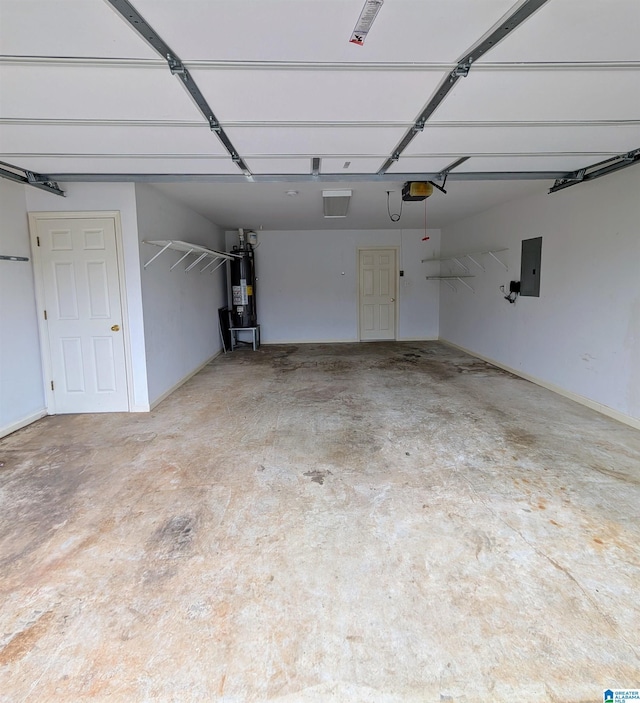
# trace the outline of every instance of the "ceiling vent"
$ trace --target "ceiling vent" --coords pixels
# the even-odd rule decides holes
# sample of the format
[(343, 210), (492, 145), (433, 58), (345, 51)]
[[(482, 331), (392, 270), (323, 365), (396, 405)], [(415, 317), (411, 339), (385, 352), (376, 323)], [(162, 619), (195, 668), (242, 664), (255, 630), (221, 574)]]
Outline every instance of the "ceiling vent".
[(352, 193), (352, 190), (322, 190), (324, 218), (346, 218)]

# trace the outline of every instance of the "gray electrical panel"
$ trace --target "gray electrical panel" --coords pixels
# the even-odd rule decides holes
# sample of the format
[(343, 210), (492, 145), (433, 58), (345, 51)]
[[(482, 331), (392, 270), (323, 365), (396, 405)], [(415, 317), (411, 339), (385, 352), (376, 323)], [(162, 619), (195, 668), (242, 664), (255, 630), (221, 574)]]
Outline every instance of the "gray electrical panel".
[(522, 240), (520, 288), (520, 296), (540, 297), (540, 275), (541, 261), (542, 237)]

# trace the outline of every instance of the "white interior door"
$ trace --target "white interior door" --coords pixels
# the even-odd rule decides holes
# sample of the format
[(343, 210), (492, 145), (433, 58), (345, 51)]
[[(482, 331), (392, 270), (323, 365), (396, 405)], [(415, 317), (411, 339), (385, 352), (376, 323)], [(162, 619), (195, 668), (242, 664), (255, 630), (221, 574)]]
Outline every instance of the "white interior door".
[(43, 314), (46, 320), (44, 328), (49, 348), (52, 396), (55, 413), (75, 413), (128, 411), (125, 346), (122, 328), (122, 308), (116, 244), (115, 220), (111, 218), (40, 219), (36, 221), (36, 255), (39, 259), (45, 310)]
[(396, 249), (370, 249), (359, 251), (359, 313), (360, 339), (364, 341), (381, 340), (395, 340), (396, 292)]

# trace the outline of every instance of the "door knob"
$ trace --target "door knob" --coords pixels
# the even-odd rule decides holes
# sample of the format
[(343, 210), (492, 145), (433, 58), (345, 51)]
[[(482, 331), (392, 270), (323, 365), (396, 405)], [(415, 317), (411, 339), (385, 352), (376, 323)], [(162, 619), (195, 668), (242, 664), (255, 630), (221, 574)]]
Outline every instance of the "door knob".
[(112, 331), (116, 332), (120, 331), (120, 329), (119, 325), (115, 324), (117, 325), (113, 325), (111, 328)]
[(395, 302), (395, 298), (391, 298), (391, 302)]

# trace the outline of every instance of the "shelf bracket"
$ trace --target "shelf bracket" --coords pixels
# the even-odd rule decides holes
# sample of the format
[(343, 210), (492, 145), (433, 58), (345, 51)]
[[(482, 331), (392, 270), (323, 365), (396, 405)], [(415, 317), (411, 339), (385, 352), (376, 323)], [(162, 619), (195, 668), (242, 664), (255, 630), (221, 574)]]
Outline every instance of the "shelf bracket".
[(466, 287), (473, 292), (475, 292), (472, 286), (467, 283), (463, 278), (459, 277), (457, 277), (457, 280)]
[(209, 273), (213, 273), (216, 271), (228, 260), (225, 259), (221, 259), (223, 260)]
[(469, 255), (468, 254), (466, 258), (467, 258), (473, 263), (477, 266), (483, 271), (485, 271), (485, 267), (473, 258), (473, 256)]
[(194, 268), (201, 261), (205, 258), (207, 257), (207, 253), (203, 253), (193, 261), (190, 265), (185, 268), (185, 272), (188, 272)]
[(450, 281), (457, 281), (465, 286), (474, 293), (476, 291), (463, 278), (471, 278), (475, 276), (471, 275), (464, 275), (448, 274), (441, 276), (426, 276), (426, 280), (438, 280), (443, 282), (456, 291), (455, 287)]
[(157, 253), (148, 261), (144, 264), (143, 268), (145, 269), (165, 251), (171, 246), (171, 242), (167, 244)]
[(201, 273), (214, 264), (220, 257), (213, 257), (209, 263), (208, 263), (202, 268), (200, 270)]
[(490, 251), (486, 252), (501, 265), (505, 270), (506, 271), (508, 271), (508, 266), (496, 256), (494, 252)]
[(461, 262), (460, 258), (455, 257), (451, 257), (451, 260), (455, 262), (456, 263), (468, 273), (470, 272), (469, 268), (464, 264)]
[(170, 271), (174, 269), (194, 251), (193, 249), (192, 249), (187, 252), (174, 264), (170, 267)]
[[(239, 254), (231, 252), (223, 252), (207, 248), (201, 245), (178, 240), (145, 240), (141, 243), (160, 247), (160, 251), (144, 264), (145, 269), (163, 253), (168, 249), (182, 253), (179, 259), (169, 267), (170, 272), (177, 267), (192, 254), (196, 257), (191, 263), (185, 264), (185, 272), (189, 272), (205, 259), (211, 259), (200, 269), (200, 273), (213, 267), (210, 272), (217, 270), (225, 261), (240, 258)], [(220, 262), (217, 266), (213, 266), (216, 262)]]

